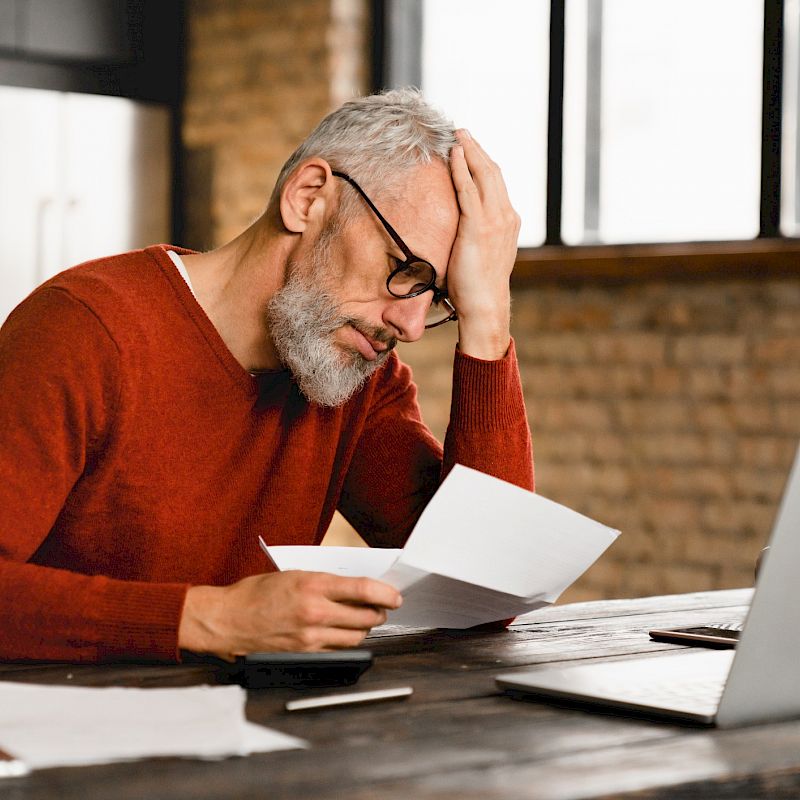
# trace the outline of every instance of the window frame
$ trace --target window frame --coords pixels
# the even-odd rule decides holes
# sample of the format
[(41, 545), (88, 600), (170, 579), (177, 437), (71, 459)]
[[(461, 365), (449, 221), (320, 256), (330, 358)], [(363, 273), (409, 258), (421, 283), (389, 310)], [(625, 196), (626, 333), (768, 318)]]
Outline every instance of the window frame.
[[(542, 246), (519, 248), (513, 280), (514, 285), (554, 281), (603, 281), (614, 282), (661, 279), (692, 280), (800, 277), (800, 238), (787, 236), (780, 231), (782, 126), (783, 96), (784, 0), (764, 0), (764, 22), (762, 68), (762, 111), (759, 233), (755, 239), (704, 242), (570, 245), (564, 243), (561, 234), (563, 183), (563, 121), (566, 0), (550, 0), (550, 33), (546, 213), (546, 237)], [(389, 21), (399, 13), (393, 0), (372, 0), (373, 43), (372, 62), (372, 89), (379, 92), (387, 82), (389, 58), (393, 56), (389, 42)], [(422, 0), (402, 0), (411, 18), (420, 20)]]

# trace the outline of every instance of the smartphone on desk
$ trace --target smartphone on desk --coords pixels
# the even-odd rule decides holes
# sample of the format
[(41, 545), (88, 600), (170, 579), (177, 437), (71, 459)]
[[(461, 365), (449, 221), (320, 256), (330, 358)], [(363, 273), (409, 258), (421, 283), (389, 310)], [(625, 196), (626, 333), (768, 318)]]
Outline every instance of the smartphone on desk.
[(655, 640), (679, 644), (699, 646), (720, 649), (734, 648), (739, 638), (742, 627), (741, 623), (722, 623), (709, 625), (670, 629), (655, 629), (649, 631), (650, 637)]
[(229, 677), (246, 688), (291, 687), (299, 688), (344, 686), (354, 684), (373, 663), (373, 653), (367, 650), (341, 650), (329, 652), (305, 653), (255, 653), (239, 658), (229, 669)]

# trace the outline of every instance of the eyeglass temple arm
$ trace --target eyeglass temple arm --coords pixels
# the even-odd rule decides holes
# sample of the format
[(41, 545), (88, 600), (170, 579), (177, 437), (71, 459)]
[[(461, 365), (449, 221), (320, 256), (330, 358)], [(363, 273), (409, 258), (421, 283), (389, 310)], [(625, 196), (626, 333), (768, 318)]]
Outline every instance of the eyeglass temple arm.
[(348, 175), (342, 172), (336, 170), (332, 170), (333, 175), (346, 181), (358, 192), (378, 218), (407, 259), (416, 258), (391, 225), (383, 216), (358, 183)]

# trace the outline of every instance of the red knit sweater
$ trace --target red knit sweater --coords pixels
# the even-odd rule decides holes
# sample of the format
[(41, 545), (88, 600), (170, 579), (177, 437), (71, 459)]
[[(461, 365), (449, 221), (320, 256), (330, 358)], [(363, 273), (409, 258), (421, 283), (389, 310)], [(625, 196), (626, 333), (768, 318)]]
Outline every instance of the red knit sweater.
[(504, 359), (488, 363), (456, 353), (451, 418), (444, 451), (422, 423), (410, 370), (393, 354), (353, 399), (335, 410), (310, 404), (300, 395), (288, 371), (279, 371), (255, 378), (239, 366), (161, 246), (83, 264), (47, 281), (11, 314), (0, 335), (0, 658), (96, 661), (130, 658), (178, 660), (177, 631), (187, 588), (193, 584), (223, 585), (270, 569), (256, 542), (259, 534), (272, 544), (319, 544), (337, 507), (372, 546), (401, 546), (445, 471), (457, 461), (533, 489), (530, 441), (513, 345)]

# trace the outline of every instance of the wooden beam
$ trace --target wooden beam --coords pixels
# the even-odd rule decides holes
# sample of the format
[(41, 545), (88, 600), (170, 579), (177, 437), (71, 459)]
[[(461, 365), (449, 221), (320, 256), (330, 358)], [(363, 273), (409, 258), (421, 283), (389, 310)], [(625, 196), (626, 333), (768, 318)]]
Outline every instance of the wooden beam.
[(581, 282), (620, 283), (646, 281), (666, 281), (753, 280), (779, 277), (800, 278), (800, 239), (776, 238), (726, 242), (574, 246), (547, 246), (519, 249), (511, 286), (517, 287), (546, 282)]

